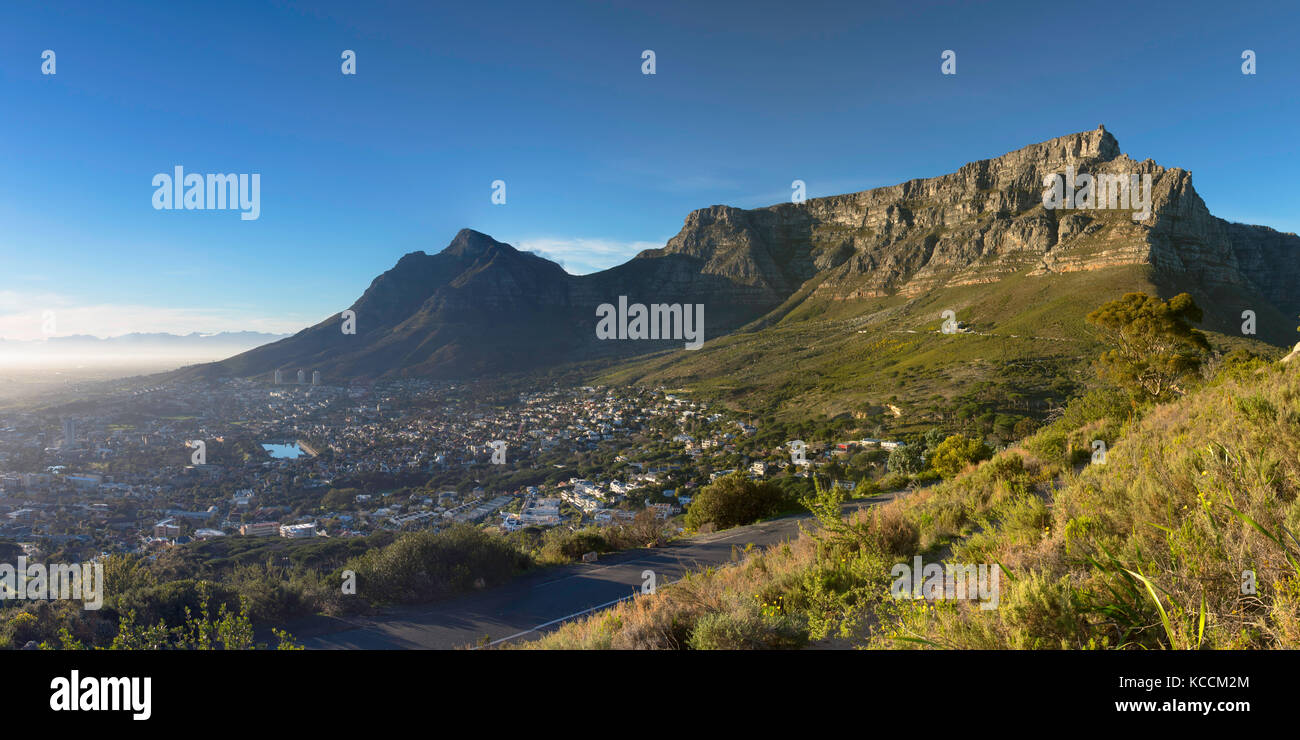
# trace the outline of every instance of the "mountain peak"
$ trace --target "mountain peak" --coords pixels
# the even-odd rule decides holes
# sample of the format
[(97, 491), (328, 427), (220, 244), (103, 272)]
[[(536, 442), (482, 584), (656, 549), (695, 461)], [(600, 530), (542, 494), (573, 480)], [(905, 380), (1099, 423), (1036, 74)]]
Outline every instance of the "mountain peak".
[(464, 228), (459, 231), (448, 245), (441, 253), (459, 257), (464, 257), (474, 259), (480, 257), (494, 249), (503, 249), (515, 251), (510, 245), (496, 240), (486, 234), (468, 228)]
[(1111, 159), (1120, 156), (1121, 152), (1117, 139), (1105, 128), (1104, 124), (1099, 124), (1098, 128), (1094, 131), (1090, 132), (1084, 132), (1084, 135), (1090, 135), (1095, 138), (1097, 150), (1097, 156), (1103, 159)]
[(979, 168), (993, 165), (993, 169), (1003, 169), (1015, 172), (1024, 172), (1034, 168), (1051, 170), (1068, 164), (1079, 165), (1112, 161), (1123, 156), (1118, 141), (1102, 124), (1095, 129), (1069, 134), (1018, 149), (990, 160), (982, 160), (971, 163), (964, 168)]

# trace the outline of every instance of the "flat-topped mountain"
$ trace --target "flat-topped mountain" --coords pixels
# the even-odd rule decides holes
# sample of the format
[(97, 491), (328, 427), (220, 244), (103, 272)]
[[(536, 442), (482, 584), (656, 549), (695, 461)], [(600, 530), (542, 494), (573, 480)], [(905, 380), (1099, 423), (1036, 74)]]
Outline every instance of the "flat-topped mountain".
[[(439, 253), (413, 252), (378, 277), (352, 306), (356, 333), (344, 333), (345, 315), (335, 315), (288, 338), (188, 372), (212, 376), (268, 376), (275, 370), (319, 370), (328, 381), (365, 377), (424, 376), (454, 378), (534, 370), (570, 362), (683, 348), (680, 341), (621, 341), (596, 339), (597, 307), (626, 297), (628, 303), (704, 305), (706, 347), (700, 352), (679, 351), (631, 374), (671, 381), (705, 377), (722, 370), (706, 367), (713, 339), (736, 333), (724, 346), (773, 328), (844, 321), (843, 333), (866, 333), (902, 321), (891, 330), (909, 330), (938, 320), (940, 304), (987, 328), (1013, 326), (1025, 335), (1078, 332), (1087, 305), (1058, 305), (1054, 314), (1043, 312), (1063, 289), (1102, 300), (1142, 287), (1163, 293), (1190, 291), (1207, 311), (1207, 328), (1233, 332), (1246, 308), (1258, 313), (1260, 339), (1289, 344), (1300, 299), (1300, 237), (1263, 227), (1230, 223), (1212, 216), (1193, 188), (1190, 172), (1129, 158), (1104, 126), (965, 165), (952, 174), (854, 193), (748, 210), (718, 205), (691, 212), (680, 232), (661, 249), (646, 250), (622, 265), (591, 275), (571, 276), (554, 263), (465, 228)], [(1064, 200), (1043, 204), (1055, 181)]]

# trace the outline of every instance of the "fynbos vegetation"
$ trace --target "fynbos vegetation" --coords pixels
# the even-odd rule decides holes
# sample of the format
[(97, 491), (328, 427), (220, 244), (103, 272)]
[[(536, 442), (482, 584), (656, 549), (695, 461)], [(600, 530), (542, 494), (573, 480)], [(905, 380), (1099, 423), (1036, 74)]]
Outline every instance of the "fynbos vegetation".
[[(828, 639), (875, 648), (1171, 649), (1300, 647), (1300, 379), (1296, 367), (1237, 352), (1201, 366), (1207, 345), (1187, 323), (1200, 314), (1185, 295), (1166, 302), (1132, 294), (1093, 312), (1116, 344), (1098, 364), (1103, 384), (1070, 402), (1052, 423), (974, 467), (981, 455), (961, 436), (948, 437), (928, 459), (946, 480), (845, 520), (838, 513), (844, 493), (820, 485), (805, 502), (822, 524), (796, 543), (746, 555), (733, 567), (708, 572), (564, 628), (539, 642), (540, 647), (644, 647), (677, 648), (793, 647)], [(891, 598), (887, 576), (890, 566), (914, 558), (997, 565), (1001, 592), (997, 608), (982, 609), (977, 601), (946, 598)], [(1092, 457), (1094, 440), (1103, 440), (1108, 451), (1102, 465)]]

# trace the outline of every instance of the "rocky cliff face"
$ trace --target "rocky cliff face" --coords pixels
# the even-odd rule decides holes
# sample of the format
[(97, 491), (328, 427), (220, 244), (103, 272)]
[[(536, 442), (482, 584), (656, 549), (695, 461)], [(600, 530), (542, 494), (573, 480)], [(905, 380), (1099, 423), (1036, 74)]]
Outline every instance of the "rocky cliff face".
[[(381, 275), (352, 307), (358, 317), (357, 336), (342, 335), (335, 316), (288, 339), (201, 369), (207, 374), (258, 375), (289, 367), (321, 368), (329, 376), (420, 374), (451, 377), (536, 368), (559, 362), (681, 346), (677, 343), (599, 342), (594, 337), (596, 306), (626, 297), (629, 303), (704, 303), (708, 338), (730, 331), (796, 301), (848, 301), (894, 295), (912, 297), (942, 288), (995, 283), (1012, 275), (1038, 277), (1124, 265), (1149, 265), (1158, 283), (1208, 296), (1223, 294), (1267, 304), (1270, 311), (1300, 312), (1300, 237), (1262, 227), (1228, 223), (1212, 216), (1193, 188), (1190, 172), (1124, 156), (1115, 138), (1101, 126), (965, 165), (954, 173), (861, 192), (747, 210), (718, 205), (689, 213), (682, 230), (661, 249), (647, 250), (621, 266), (588, 276), (570, 276), (555, 264), (466, 228), (439, 254), (411, 253)], [(1109, 201), (1102, 177), (1140, 186), (1144, 177), (1150, 180), (1149, 198)], [(1066, 178), (1078, 179), (1079, 199), (1044, 206), (1045, 181), (1059, 175), (1063, 191), (1074, 192)], [(1093, 201), (1083, 199), (1083, 174), (1093, 178)]]
[[(997, 158), (972, 162), (951, 174), (883, 188), (747, 211), (717, 205), (691, 214), (681, 232), (660, 253), (688, 255), (700, 262), (703, 272), (723, 276), (764, 296), (787, 294), (814, 277), (818, 296), (840, 300), (896, 294), (918, 295), (940, 287), (987, 283), (1027, 269), (1038, 275), (1132, 264), (1150, 265), (1172, 284), (1190, 284), (1263, 296), (1288, 312), (1300, 307), (1293, 287), (1300, 275), (1300, 238), (1262, 227), (1231, 224), (1212, 216), (1192, 187), (1189, 171), (1163, 168), (1150, 160), (1138, 162), (1121, 153), (1116, 139), (1101, 127), (1026, 147)], [(1151, 177), (1150, 210), (1134, 220), (1136, 208), (1046, 208), (1043, 203), (1045, 178), (1071, 171), (1093, 177), (1095, 196), (1098, 176)]]

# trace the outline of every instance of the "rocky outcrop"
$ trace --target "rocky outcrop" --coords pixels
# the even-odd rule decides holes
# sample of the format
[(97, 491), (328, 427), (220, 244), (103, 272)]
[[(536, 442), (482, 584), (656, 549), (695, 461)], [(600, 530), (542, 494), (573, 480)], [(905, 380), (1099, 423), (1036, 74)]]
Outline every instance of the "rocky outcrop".
[[(1212, 216), (1193, 188), (1189, 172), (1127, 157), (1112, 134), (1100, 127), (965, 165), (955, 173), (849, 194), (746, 211), (719, 205), (693, 212), (666, 248), (641, 255), (638, 259), (681, 253), (699, 261), (702, 271), (757, 289), (757, 295), (789, 294), (805, 281), (817, 278), (816, 296), (843, 300), (892, 294), (919, 295), (940, 287), (988, 283), (1025, 270), (1034, 276), (1126, 265), (1150, 265), (1170, 283), (1262, 295), (1285, 311), (1300, 308), (1293, 287), (1300, 276), (1300, 238), (1263, 227), (1231, 224)], [(1044, 179), (1072, 171), (1094, 177), (1094, 195), (1098, 176), (1151, 177), (1150, 208), (1045, 208)], [(1103, 197), (1103, 206), (1122, 205)]]
[(1285, 364), (1292, 362), (1298, 357), (1300, 357), (1300, 343), (1296, 343), (1298, 344), (1280, 361)]

